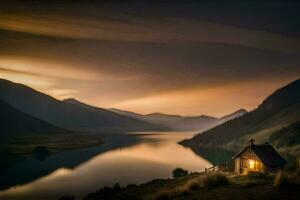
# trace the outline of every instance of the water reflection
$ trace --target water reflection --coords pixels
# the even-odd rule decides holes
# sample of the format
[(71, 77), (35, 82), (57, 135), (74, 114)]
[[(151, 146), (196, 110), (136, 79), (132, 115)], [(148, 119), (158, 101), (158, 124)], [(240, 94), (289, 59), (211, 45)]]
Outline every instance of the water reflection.
[(6, 189), (12, 186), (18, 185), (33, 181), (38, 178), (46, 175), (58, 169), (63, 168), (73, 168), (99, 154), (116, 148), (130, 146), (140, 141), (137, 137), (131, 137), (124, 135), (104, 135), (105, 143), (98, 147), (89, 148), (85, 149), (78, 149), (65, 151), (57, 154), (52, 155), (48, 157), (44, 160), (39, 160), (33, 157), (30, 157), (22, 161), (15, 165), (0, 171), (0, 190)]
[(156, 133), (140, 135), (142, 140), (137, 144), (124, 148), (112, 150), (98, 155), (76, 167), (72, 170), (64, 168), (60, 168), (49, 175), (38, 179), (28, 184), (14, 187), (0, 193), (0, 199), (56, 199), (61, 196), (71, 194), (79, 198), (104, 186), (110, 186), (117, 182), (123, 185), (134, 183), (137, 184), (146, 182), (158, 178), (164, 178), (171, 177), (171, 171), (178, 166), (193, 171), (201, 171), (206, 167), (212, 166), (209, 162), (198, 156), (191, 150), (178, 145), (177, 142), (188, 137), (192, 137), (193, 133), (182, 133)]

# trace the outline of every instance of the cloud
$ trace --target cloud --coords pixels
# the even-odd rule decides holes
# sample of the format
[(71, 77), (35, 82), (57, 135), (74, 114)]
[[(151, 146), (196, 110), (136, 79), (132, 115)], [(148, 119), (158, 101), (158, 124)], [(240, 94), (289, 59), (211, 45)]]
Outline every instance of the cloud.
[[(261, 99), (277, 87), (300, 76), (300, 40), (295, 34), (285, 35), (260, 29), (248, 24), (237, 26), (226, 22), (232, 21), (227, 16), (221, 17), (212, 12), (205, 14), (205, 8), (187, 5), (181, 9), (180, 4), (160, 4), (163, 8), (151, 4), (146, 7), (142, 4), (96, 3), (86, 3), (79, 1), (64, 3), (57, 1), (42, 3), (37, 2), (25, 4), (24, 3), (2, 3), (0, 15), (0, 77), (27, 84), (58, 98), (74, 97), (97, 106), (125, 108), (141, 112), (161, 111), (191, 114), (199, 113), (224, 114), (238, 107), (254, 108)], [(214, 105), (223, 97), (228, 97), (227, 104), (224, 100), (223, 108)], [(254, 94), (258, 87), (260, 91), (260, 98), (250, 98), (246, 93)], [(234, 94), (245, 90), (242, 97)], [(259, 85), (267, 82), (266, 90)], [(215, 20), (205, 20), (209, 17)], [(231, 94), (236, 99), (230, 99)], [(238, 89), (232, 87), (236, 84)], [(217, 92), (206, 92), (212, 90)]]
[(167, 43), (179, 43), (179, 44), (208, 42), (230, 44), (273, 50), (292, 53), (300, 53), (300, 39), (296, 37), (292, 37), (270, 32), (255, 30), (251, 30), (215, 22), (210, 22), (188, 16), (186, 17), (172, 14), (167, 16), (158, 12), (157, 15), (148, 16), (117, 10), (110, 7), (108, 9), (100, 4), (96, 4), (95, 7), (82, 3), (81, 8), (76, 4), (59, 4), (60, 9), (47, 4), (37, 6), (38, 9), (32, 9), (31, 5), (20, 4), (22, 9), (14, 7), (7, 8), (7, 10), (2, 11), (0, 15), (0, 28), (4, 30), (16, 31), (48, 36), (78, 39), (106, 40), (111, 41), (134, 42)]

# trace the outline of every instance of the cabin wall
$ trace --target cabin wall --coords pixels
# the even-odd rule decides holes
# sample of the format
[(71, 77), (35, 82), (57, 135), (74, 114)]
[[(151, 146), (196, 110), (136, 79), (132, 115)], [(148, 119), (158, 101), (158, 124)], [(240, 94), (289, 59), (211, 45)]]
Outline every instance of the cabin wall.
[(234, 162), (235, 160), (234, 165), (234, 171), (236, 174), (240, 174), (241, 173), (240, 169), (241, 163), (240, 162), (240, 158), (238, 157), (236, 158), (235, 158)]
[(239, 157), (235, 158), (235, 173), (239, 174), (243, 174), (248, 172), (251, 171), (255, 171), (265, 173), (267, 169), (266, 167), (256, 155), (250, 148), (249, 148), (239, 155)]

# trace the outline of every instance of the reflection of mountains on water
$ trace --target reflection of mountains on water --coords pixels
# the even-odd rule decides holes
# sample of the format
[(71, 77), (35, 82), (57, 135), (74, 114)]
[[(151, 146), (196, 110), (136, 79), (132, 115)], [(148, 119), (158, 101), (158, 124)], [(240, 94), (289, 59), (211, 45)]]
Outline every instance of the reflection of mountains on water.
[[(57, 169), (62, 168), (74, 168), (84, 162), (99, 154), (113, 149), (120, 148), (132, 145), (138, 142), (138, 137), (133, 136), (129, 136), (120, 134), (115, 136), (105, 136), (104, 139), (105, 141), (103, 145), (96, 147), (84, 149), (69, 150), (65, 151), (55, 154), (51, 155), (43, 160), (39, 160), (33, 157), (27, 158), (23, 160), (20, 160), (20, 162), (10, 168), (2, 169), (3, 171), (0, 172), (0, 189), (3, 190), (15, 185), (18, 185), (33, 181), (38, 178), (49, 174)], [(13, 158), (5, 158), (8, 159), (16, 159), (12, 157)], [(1, 163), (6, 161), (1, 160)]]

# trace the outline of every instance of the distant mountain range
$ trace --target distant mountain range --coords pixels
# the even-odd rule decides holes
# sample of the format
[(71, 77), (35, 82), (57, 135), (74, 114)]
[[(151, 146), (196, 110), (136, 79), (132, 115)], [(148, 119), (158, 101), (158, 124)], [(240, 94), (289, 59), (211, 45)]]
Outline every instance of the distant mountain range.
[[(21, 84), (17, 84), (0, 78), (0, 99), (1, 99), (16, 109), (34, 117), (61, 128), (76, 131), (101, 132), (105, 131), (109, 132), (120, 131), (124, 132), (127, 131), (149, 131), (168, 130), (168, 128), (153, 124), (130, 117), (118, 114), (111, 111), (90, 106), (73, 100), (60, 101), (52, 97), (37, 91), (31, 88)], [(10, 125), (14, 127), (14, 124)]]
[[(142, 115), (131, 112), (114, 109), (109, 110), (95, 107), (78, 101), (75, 99), (67, 99), (63, 101), (58, 100), (48, 95), (44, 94), (24, 85), (11, 82), (11, 81), (0, 79), (0, 98), (5, 108), (4, 103), (17, 112), (22, 113), (28, 117), (39, 121), (35, 126), (33, 122), (29, 123), (33, 127), (39, 127), (42, 122), (45, 126), (44, 130), (50, 129), (51, 126), (54, 131), (63, 130), (67, 130), (79, 132), (117, 132), (140, 131), (167, 131), (171, 130), (178, 131), (203, 131), (240, 116), (248, 112), (243, 109), (222, 118), (217, 118), (204, 115), (192, 117), (188, 117), (176, 115), (170, 115), (158, 113), (154, 113), (146, 115)], [(29, 129), (24, 127), (23, 132), (31, 131)], [(13, 127), (15, 123), (11, 122), (11, 126)], [(11, 118), (13, 118), (13, 114), (11, 114)], [(18, 130), (22, 130), (21, 126)], [(5, 121), (4, 119), (1, 123)]]
[(199, 131), (199, 132), (207, 130), (213, 127), (225, 122), (241, 116), (247, 113), (246, 109), (241, 109), (233, 113), (220, 118), (217, 118), (210, 116), (203, 115), (199, 116), (189, 116), (171, 115), (159, 113), (154, 113), (143, 115), (132, 112), (125, 111), (117, 109), (112, 109), (110, 110), (120, 114), (131, 117), (151, 123), (165, 126), (170, 128), (171, 130), (176, 131)]
[(31, 133), (29, 134), (38, 134), (59, 133), (66, 133), (69, 131), (54, 126), (41, 120), (36, 118), (17, 110), (13, 107), (5, 102), (1, 100), (0, 101), (0, 122), (1, 126), (0, 131), (0, 136), (1, 140), (4, 138), (10, 138), (14, 136)]
[[(238, 118), (229, 121), (207, 131), (197, 135), (192, 139), (183, 141), (182, 144), (195, 148), (208, 147), (224, 147), (228, 149), (234, 150), (238, 149), (246, 143), (250, 138), (254, 138), (258, 142), (270, 141), (283, 147), (285, 145), (300, 145), (300, 142), (290, 144), (291, 136), (296, 138), (295, 127), (299, 127), (293, 124), (300, 120), (300, 78), (284, 87), (277, 90), (259, 105), (258, 108)], [(284, 127), (288, 127), (287, 129), (283, 129)]]

